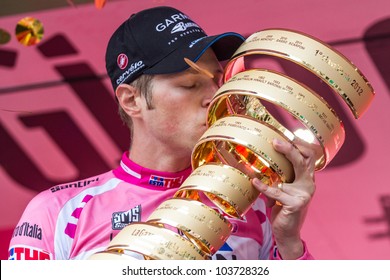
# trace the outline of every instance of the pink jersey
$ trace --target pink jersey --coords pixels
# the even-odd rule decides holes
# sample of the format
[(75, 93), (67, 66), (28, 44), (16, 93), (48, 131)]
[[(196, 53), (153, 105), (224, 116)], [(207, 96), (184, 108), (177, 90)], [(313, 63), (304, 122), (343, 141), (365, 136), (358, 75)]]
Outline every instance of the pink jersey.
[[(129, 160), (128, 153), (124, 153), (119, 167), (111, 171), (85, 180), (56, 186), (40, 193), (29, 203), (14, 231), (10, 244), (9, 255), (9, 260), (32, 259), (85, 259), (94, 253), (105, 249), (113, 237), (127, 225), (133, 222), (145, 221), (158, 205), (167, 199), (172, 197), (182, 183), (191, 173), (191, 168), (175, 173), (156, 171), (144, 168)], [(261, 259), (278, 258), (278, 254), (273, 248), (271, 226), (266, 214), (266, 208), (264, 200), (259, 198), (245, 216), (245, 220), (229, 219), (233, 226), (232, 234), (218, 252), (213, 255), (213, 259)], [(311, 257), (306, 250), (303, 259)]]

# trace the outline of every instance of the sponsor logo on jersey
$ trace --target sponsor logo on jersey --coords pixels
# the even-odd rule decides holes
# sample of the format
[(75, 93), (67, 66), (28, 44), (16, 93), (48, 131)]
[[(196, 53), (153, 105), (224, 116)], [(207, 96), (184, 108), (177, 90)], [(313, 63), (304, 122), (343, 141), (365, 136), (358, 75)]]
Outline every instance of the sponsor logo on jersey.
[(28, 222), (24, 222), (20, 225), (17, 225), (13, 233), (13, 236), (11, 237), (24, 236), (29, 237), (37, 239), (42, 240), (42, 228), (40, 227), (36, 224), (31, 224)]
[(141, 220), (141, 205), (138, 205), (133, 208), (127, 211), (119, 212), (114, 212), (112, 215), (112, 229), (115, 230), (120, 230), (124, 228), (127, 225), (133, 222), (140, 222)]
[(170, 178), (166, 177), (162, 177), (155, 175), (151, 175), (149, 180), (149, 184), (153, 186), (164, 187), (168, 188), (179, 187), (183, 181), (183, 177)]
[(56, 192), (60, 190), (71, 188), (81, 188), (86, 186), (93, 182), (97, 182), (99, 179), (99, 177), (95, 177), (97, 178), (86, 180), (80, 181), (63, 185), (60, 185), (53, 187), (50, 189), (52, 193)]
[(41, 249), (33, 247), (17, 245), (10, 248), (9, 253), (9, 260), (48, 260), (52, 259), (52, 257), (50, 253)]

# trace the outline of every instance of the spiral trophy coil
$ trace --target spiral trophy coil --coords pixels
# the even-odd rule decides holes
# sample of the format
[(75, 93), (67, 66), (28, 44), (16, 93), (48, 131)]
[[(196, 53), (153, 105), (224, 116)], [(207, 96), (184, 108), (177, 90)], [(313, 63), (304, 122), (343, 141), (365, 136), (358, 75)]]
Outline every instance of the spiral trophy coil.
[(214, 96), (208, 108), (207, 121), (208, 128), (198, 141), (192, 152), (192, 163), (193, 171), (180, 187), (173, 197), (160, 204), (145, 222), (133, 223), (125, 227), (109, 244), (106, 250), (93, 255), (88, 259), (116, 259), (121, 260), (132, 259), (131, 253), (141, 254), (144, 259), (168, 260), (172, 259), (189, 260), (208, 260), (220, 248), (231, 234), (232, 226), (224, 216), (206, 204), (213, 204), (227, 216), (242, 219), (260, 194), (251, 184), (251, 179), (256, 177), (271, 187), (280, 182), (292, 182), (294, 178), (293, 166), (282, 154), (275, 151), (271, 143), (275, 138), (293, 143), (297, 136), (272, 116), (263, 103), (272, 104), (279, 107), (300, 122), (313, 136), (318, 143), (312, 147), (316, 149), (315, 170), (323, 170), (339, 151), (345, 140), (345, 133), (342, 122), (336, 113), (324, 99), (304, 84), (281, 73), (267, 69), (245, 69), (244, 60), (246, 56), (254, 55), (273, 56), (290, 61), (308, 70), (325, 82), (347, 105), (356, 119), (363, 115), (370, 105), (375, 95), (373, 88), (358, 68), (344, 56), (323, 42), (306, 34), (286, 29), (268, 29), (254, 33), (239, 47), (226, 66), (224, 74), (224, 83)]

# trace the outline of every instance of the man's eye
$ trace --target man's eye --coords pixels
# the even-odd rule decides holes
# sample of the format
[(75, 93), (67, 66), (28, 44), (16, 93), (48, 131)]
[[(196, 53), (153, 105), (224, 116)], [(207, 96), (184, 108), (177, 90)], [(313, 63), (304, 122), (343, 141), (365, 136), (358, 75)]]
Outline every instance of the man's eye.
[(184, 85), (181, 87), (188, 89), (192, 89), (196, 87), (196, 84), (186, 84), (188, 85)]

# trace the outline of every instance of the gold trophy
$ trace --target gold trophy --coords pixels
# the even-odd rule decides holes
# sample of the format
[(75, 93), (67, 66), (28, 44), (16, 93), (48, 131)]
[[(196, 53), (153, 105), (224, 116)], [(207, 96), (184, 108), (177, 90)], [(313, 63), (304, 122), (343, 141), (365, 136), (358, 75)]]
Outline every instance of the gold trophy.
[(267, 29), (252, 34), (238, 49), (225, 67), (224, 83), (214, 96), (208, 109), (207, 121), (208, 127), (193, 149), (192, 158), (193, 171), (180, 187), (173, 197), (165, 201), (155, 209), (146, 222), (134, 223), (127, 226), (111, 241), (106, 250), (93, 255), (88, 259), (133, 259), (132, 253), (140, 254), (144, 259), (173, 260), (208, 260), (223, 245), (231, 233), (232, 225), (224, 216), (206, 204), (214, 205), (228, 216), (241, 219), (259, 196), (259, 192), (252, 186), (250, 180), (256, 177), (270, 186), (294, 180), (294, 173), (292, 165), (284, 156), (273, 149), (272, 142), (274, 138), (292, 143), (298, 136), (283, 125), (269, 112), (263, 103), (272, 104), (279, 107), (300, 122), (307, 132), (311, 134), (316, 142), (311, 145), (316, 151), (316, 170), (323, 170), (339, 151), (344, 142), (345, 134), (342, 122), (334, 111), (324, 99), (304, 84), (281, 73), (267, 69), (244, 69), (244, 58), (256, 54), (276, 57), (288, 60), (308, 70), (321, 79), (345, 101), (356, 119), (366, 111), (375, 96), (373, 88), (357, 67), (341, 54), (326, 44), (306, 34), (286, 29)]

